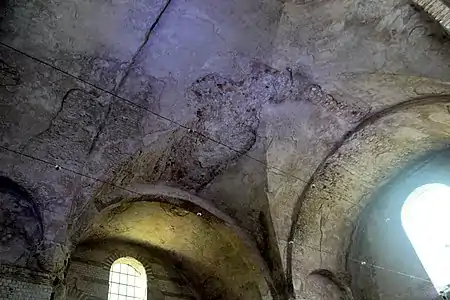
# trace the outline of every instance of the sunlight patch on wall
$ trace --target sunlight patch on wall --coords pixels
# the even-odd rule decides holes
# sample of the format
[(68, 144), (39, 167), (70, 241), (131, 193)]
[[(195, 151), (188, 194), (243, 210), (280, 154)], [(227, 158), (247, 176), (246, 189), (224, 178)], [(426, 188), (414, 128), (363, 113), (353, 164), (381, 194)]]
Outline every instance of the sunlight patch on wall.
[(443, 291), (450, 283), (450, 211), (450, 187), (443, 184), (434, 183), (421, 186), (412, 192), (406, 200), (402, 208), (401, 216), (403, 227), (410, 241), (423, 266), (432, 282), (438, 292)]

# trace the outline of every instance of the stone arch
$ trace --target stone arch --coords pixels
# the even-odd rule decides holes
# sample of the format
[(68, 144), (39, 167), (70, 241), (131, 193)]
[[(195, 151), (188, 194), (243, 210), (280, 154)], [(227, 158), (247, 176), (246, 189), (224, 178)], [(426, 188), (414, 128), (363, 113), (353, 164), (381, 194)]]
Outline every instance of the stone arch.
[(45, 268), (41, 263), (39, 255), (44, 237), (43, 221), (41, 213), (39, 208), (32, 196), (26, 189), (16, 182), (8, 177), (0, 175), (0, 259), (2, 263), (7, 264), (35, 269), (41, 269)]
[(346, 270), (352, 277), (351, 285), (353, 294), (359, 299), (378, 299), (382, 297), (389, 299), (395, 297), (401, 299), (437, 299), (437, 291), (406, 233), (402, 223), (402, 209), (408, 197), (418, 188), (433, 183), (450, 184), (450, 172), (447, 167), (450, 160), (450, 148), (430, 152), (412, 161), (395, 176), (382, 185), (372, 194), (368, 203), (359, 214), (353, 229), (350, 242), (346, 250), (346, 259), (345, 266)]
[[(150, 248), (156, 248), (177, 258), (184, 269), (190, 271), (189, 275), (196, 277), (195, 284), (200, 290), (205, 282), (211, 283), (212, 289), (225, 286), (224, 291), (233, 295), (222, 295), (220, 299), (235, 299), (232, 297), (249, 297), (253, 299), (271, 299), (275, 292), (269, 270), (252, 241), (234, 222), (231, 218), (217, 209), (212, 205), (200, 198), (178, 189), (161, 185), (137, 184), (104, 196), (109, 201), (97, 201), (97, 203), (105, 203), (95, 215), (90, 217), (86, 226), (80, 226), (84, 231), (78, 234), (79, 238), (78, 244), (90, 243), (100, 240), (114, 240), (137, 244)], [(125, 253), (116, 253), (105, 261), (104, 268), (109, 268), (109, 263)], [(116, 216), (124, 216), (125, 220), (130, 220), (133, 225), (127, 226), (119, 220)], [(173, 227), (173, 231), (158, 230), (162, 227)], [(165, 234), (174, 234), (171, 238), (164, 238)], [(149, 228), (154, 230), (154, 235), (150, 234)], [(197, 253), (206, 257), (196, 257)], [(187, 232), (180, 234), (179, 230)], [(231, 271), (233, 275), (226, 273)]]
[[(415, 98), (376, 112), (366, 118), (344, 136), (340, 142), (334, 147), (318, 167), (298, 199), (292, 215), (292, 223), (287, 250), (287, 276), (292, 294), (301, 293), (295, 281), (301, 282), (312, 270), (319, 268), (328, 268), (335, 271), (344, 271), (347, 259), (347, 251), (355, 224), (361, 211), (370, 202), (373, 191), (388, 180), (396, 175), (398, 171), (430, 151), (447, 148), (450, 135), (450, 116), (447, 104), (450, 102), (450, 95), (440, 95)], [(336, 249), (343, 250), (336, 253)]]

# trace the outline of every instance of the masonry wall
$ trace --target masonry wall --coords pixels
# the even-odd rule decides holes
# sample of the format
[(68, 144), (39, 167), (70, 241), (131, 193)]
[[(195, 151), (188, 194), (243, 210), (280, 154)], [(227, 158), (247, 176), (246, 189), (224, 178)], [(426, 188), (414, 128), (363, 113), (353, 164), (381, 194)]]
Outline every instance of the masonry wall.
[(152, 257), (146, 249), (139, 246), (134, 246), (126, 244), (116, 244), (106, 243), (93, 247), (82, 247), (76, 251), (72, 257), (69, 269), (67, 275), (67, 295), (69, 300), (81, 299), (98, 300), (105, 300), (108, 298), (109, 276), (110, 267), (115, 260), (121, 257), (133, 257), (143, 264), (147, 273), (147, 291), (148, 299), (157, 300), (161, 300), (165, 299), (169, 300), (198, 299), (189, 283), (176, 268), (156, 257)]
[(49, 281), (47, 274), (43, 274), (36, 272), (30, 271), (26, 269), (3, 265), (0, 265), (0, 300), (47, 300), (51, 299), (52, 287)]

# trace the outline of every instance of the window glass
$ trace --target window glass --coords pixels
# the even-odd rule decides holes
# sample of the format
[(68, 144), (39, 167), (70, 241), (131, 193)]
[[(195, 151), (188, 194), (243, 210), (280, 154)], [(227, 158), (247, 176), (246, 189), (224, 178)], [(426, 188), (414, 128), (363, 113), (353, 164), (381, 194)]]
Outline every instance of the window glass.
[(121, 258), (115, 261), (111, 267), (109, 279), (109, 285), (108, 300), (142, 300), (146, 299), (147, 284), (145, 270), (142, 264), (135, 259), (126, 257), (127, 258)]
[(445, 290), (450, 283), (450, 213), (450, 187), (442, 184), (428, 184), (418, 188), (412, 192), (406, 200), (402, 208), (401, 216), (403, 227), (412, 245), (422, 264), (433, 284), (438, 292)]

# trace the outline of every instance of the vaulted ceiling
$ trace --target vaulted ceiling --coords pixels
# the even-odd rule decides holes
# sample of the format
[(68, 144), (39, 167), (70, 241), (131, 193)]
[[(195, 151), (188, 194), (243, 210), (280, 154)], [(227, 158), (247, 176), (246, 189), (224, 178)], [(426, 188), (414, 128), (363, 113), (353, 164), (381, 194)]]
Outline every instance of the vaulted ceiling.
[(74, 0), (64, 1), (8, 1), (2, 16), (0, 42), (0, 150), (1, 174), (27, 190), (38, 208), (44, 233), (41, 248), (26, 250), (43, 256), (48, 269), (61, 270), (78, 244), (97, 239), (128, 239), (177, 253), (190, 261), (201, 262), (200, 254), (211, 258), (212, 270), (228, 283), (232, 292), (239, 294), (245, 285), (240, 275), (247, 274), (262, 297), (323, 297), (304, 287), (311, 273), (324, 268), (337, 274), (346, 271), (347, 248), (359, 216), (371, 199), (374, 192), (412, 162), (432, 151), (447, 148), (449, 132), (450, 60), (447, 37), (442, 27), (414, 5), (405, 0), (243, 1), (101, 1)]

